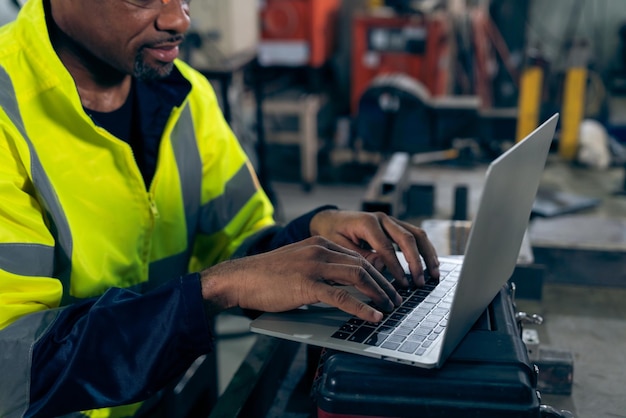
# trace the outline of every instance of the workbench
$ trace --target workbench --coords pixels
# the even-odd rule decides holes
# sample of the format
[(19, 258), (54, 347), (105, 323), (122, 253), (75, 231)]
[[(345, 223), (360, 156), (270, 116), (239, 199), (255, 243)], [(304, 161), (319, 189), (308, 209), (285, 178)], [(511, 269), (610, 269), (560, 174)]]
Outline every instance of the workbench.
[[(546, 280), (551, 282), (592, 285), (626, 287), (626, 219), (626, 197), (623, 193), (624, 167), (616, 167), (605, 170), (596, 170), (564, 162), (556, 155), (550, 155), (544, 173), (523, 248), (525, 263), (545, 266)], [(406, 219), (427, 230), (440, 255), (462, 254), (464, 242), (452, 244), (450, 237), (443, 233), (441, 221), (448, 220), (451, 227), (460, 225), (460, 221), (471, 220), (476, 212), (481, 197), (483, 180), (487, 166), (483, 164), (465, 165), (444, 164), (415, 166), (407, 165), (398, 171), (398, 160), (389, 159), (370, 182), (362, 206), (362, 210), (381, 210), (389, 214)], [(392, 173), (401, 172), (400, 180), (394, 182)], [(465, 200), (458, 202), (460, 189)], [(464, 213), (467, 219), (459, 218), (457, 213)]]

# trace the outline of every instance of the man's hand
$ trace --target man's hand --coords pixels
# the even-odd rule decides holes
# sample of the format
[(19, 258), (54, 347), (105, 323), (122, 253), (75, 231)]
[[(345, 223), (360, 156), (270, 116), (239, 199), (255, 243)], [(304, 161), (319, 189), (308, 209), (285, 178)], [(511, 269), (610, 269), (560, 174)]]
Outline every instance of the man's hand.
[(439, 279), (439, 262), (434, 248), (423, 230), (408, 223), (404, 222), (380, 212), (374, 213), (351, 211), (325, 210), (315, 215), (311, 221), (310, 228), (311, 235), (320, 235), (342, 246), (358, 252), (381, 272), (385, 266), (401, 285), (408, 285), (404, 272), (395, 254), (394, 243), (398, 245), (407, 260), (414, 283), (420, 286), (424, 284), (424, 272), (420, 259), (421, 255), (431, 276), (435, 279)]
[(322, 302), (336, 307), (367, 321), (378, 322), (383, 318), (382, 312), (357, 299), (340, 285), (351, 285), (369, 298), (384, 311), (390, 311), (402, 301), (395, 289), (385, 277), (357, 252), (347, 249), (320, 236), (316, 236), (263, 254), (228, 261), (204, 270), (201, 275), (203, 297), (214, 309), (219, 310), (237, 306), (260, 311), (277, 312), (293, 309), (303, 305)]

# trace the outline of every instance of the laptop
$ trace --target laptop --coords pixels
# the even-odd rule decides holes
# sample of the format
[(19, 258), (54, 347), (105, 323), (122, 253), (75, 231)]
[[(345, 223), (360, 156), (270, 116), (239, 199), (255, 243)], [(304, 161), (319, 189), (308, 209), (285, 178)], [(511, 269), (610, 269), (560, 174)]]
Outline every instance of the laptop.
[[(487, 169), (481, 200), (472, 225), (463, 257), (440, 257), (441, 278), (438, 284), (429, 280), (424, 288), (404, 289), (400, 291), (405, 302), (378, 324), (367, 323), (334, 307), (313, 305), (283, 313), (264, 313), (249, 324), (252, 332), (304, 343), (426, 368), (441, 367), (446, 360), (513, 273), (557, 124), (559, 114), (555, 114), (539, 127), (492, 162)], [(408, 273), (408, 268), (402, 254), (397, 253), (399, 260)]]

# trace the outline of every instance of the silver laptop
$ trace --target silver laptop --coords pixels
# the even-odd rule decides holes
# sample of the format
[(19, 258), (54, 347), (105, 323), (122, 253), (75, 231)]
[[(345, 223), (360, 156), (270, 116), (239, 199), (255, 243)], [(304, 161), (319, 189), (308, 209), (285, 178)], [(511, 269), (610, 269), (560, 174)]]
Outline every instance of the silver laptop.
[[(366, 323), (336, 308), (314, 305), (283, 313), (265, 313), (251, 323), (251, 330), (256, 333), (413, 365), (426, 368), (440, 367), (455, 348), (513, 273), (558, 120), (558, 113), (491, 163), (488, 168), (479, 207), (473, 221), (464, 256), (459, 258), (440, 257), (441, 277), (439, 284), (429, 283), (423, 288), (400, 290), (405, 302), (391, 313), (379, 324)], [(401, 253), (398, 260), (408, 269)]]

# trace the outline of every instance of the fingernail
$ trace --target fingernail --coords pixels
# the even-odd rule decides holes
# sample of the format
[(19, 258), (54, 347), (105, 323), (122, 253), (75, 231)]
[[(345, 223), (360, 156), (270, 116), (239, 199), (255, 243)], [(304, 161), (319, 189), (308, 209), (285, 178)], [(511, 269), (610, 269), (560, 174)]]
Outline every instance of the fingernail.
[(410, 276), (408, 275), (403, 275), (402, 278), (401, 283), (403, 287), (408, 287), (410, 284)]
[(398, 294), (397, 293), (394, 299), (395, 299), (395, 306), (397, 306), (401, 305), (403, 301), (401, 296)]
[(382, 313), (379, 311), (375, 311), (374, 314), (374, 318), (373, 322), (377, 323), (381, 321), (382, 321), (383, 317), (383, 313)]
[(425, 283), (425, 278), (423, 274), (418, 277), (418, 281), (419, 285), (424, 285)]

